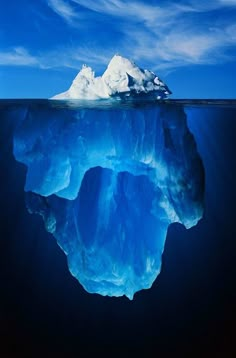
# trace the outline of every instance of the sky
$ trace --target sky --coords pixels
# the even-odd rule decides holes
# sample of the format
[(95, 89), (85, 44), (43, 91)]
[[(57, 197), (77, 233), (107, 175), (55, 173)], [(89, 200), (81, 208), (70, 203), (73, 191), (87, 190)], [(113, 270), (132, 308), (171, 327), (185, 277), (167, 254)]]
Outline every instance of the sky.
[(206, 1), (188, 0), (128, 0), (20, 0), (0, 0), (0, 98), (48, 98), (67, 89), (83, 64), (91, 66), (97, 75), (101, 75), (114, 54), (119, 54), (132, 60), (140, 67), (152, 70), (167, 84), (173, 93), (171, 98), (236, 98), (236, 0), (210, 0)]

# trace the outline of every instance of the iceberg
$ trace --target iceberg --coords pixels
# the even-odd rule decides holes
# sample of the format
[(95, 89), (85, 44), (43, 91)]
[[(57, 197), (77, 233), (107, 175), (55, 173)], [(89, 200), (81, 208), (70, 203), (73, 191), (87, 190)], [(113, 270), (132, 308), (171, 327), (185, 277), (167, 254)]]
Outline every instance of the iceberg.
[[(196, 225), (203, 215), (204, 197), (204, 169), (193, 136), (188, 129), (186, 115), (182, 105), (154, 102), (126, 104), (121, 101), (115, 107), (110, 99), (107, 106), (92, 101), (87, 106), (67, 101), (46, 101), (39, 105), (29, 105), (20, 111), (21, 120), (14, 134), (13, 149), (15, 159), (27, 168), (25, 187), (27, 208), (29, 212), (41, 215), (46, 228), (55, 238), (58, 244), (67, 256), (69, 271), (88, 292), (111, 296), (126, 296), (131, 300), (137, 291), (151, 287), (161, 269), (161, 262), (168, 226), (174, 222), (182, 223), (187, 228)], [(100, 82), (108, 92), (105, 83), (109, 83), (111, 93), (139, 92), (138, 74), (140, 69), (132, 67), (129, 73), (135, 80), (128, 88), (126, 74), (121, 81), (123, 71), (119, 71), (119, 81), (115, 81), (114, 72), (108, 68)], [(81, 71), (92, 78), (78, 88), (73, 84), (67, 95), (91, 95), (93, 89), (97, 94), (98, 86), (90, 69), (85, 68)], [(142, 72), (143, 82), (152, 82), (150, 73)], [(113, 62), (121, 60), (116, 56)]]
[(115, 98), (119, 99), (128, 97), (133, 98), (142, 96), (155, 99), (159, 99), (166, 98), (171, 92), (167, 86), (153, 72), (139, 68), (136, 64), (130, 61), (130, 60), (119, 55), (115, 55), (111, 60), (106, 70), (102, 76), (96, 77), (94, 72), (91, 67), (84, 65), (74, 80), (68, 91), (53, 96), (52, 99), (86, 99), (91, 100), (100, 99)]

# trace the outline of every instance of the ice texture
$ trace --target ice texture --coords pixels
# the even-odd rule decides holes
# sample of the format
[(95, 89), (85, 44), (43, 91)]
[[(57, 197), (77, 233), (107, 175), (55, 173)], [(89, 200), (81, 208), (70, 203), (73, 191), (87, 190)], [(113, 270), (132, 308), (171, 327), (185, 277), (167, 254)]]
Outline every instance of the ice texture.
[(132, 299), (135, 292), (144, 289), (150, 288), (160, 271), (162, 257), (168, 226), (174, 222), (183, 223), (187, 229), (197, 224), (203, 213), (204, 181), (204, 171), (194, 139), (187, 126), (186, 116), (181, 105), (153, 104), (147, 106), (121, 107), (103, 109), (99, 108), (58, 108), (52, 105), (28, 108), (14, 136), (14, 155), (16, 160), (26, 165), (27, 171), (25, 187), (28, 211), (42, 215), (47, 230), (56, 238), (58, 244), (67, 255), (69, 270), (88, 292), (111, 296), (126, 296)]
[(84, 65), (74, 80), (68, 91), (55, 95), (52, 99), (86, 99), (93, 100), (97, 99), (116, 98), (130, 97), (134, 98), (141, 95), (146, 97), (158, 99), (165, 98), (171, 93), (167, 86), (151, 71), (142, 69), (128, 59), (116, 54), (111, 60), (106, 70), (102, 76), (96, 77), (94, 72), (91, 67)]

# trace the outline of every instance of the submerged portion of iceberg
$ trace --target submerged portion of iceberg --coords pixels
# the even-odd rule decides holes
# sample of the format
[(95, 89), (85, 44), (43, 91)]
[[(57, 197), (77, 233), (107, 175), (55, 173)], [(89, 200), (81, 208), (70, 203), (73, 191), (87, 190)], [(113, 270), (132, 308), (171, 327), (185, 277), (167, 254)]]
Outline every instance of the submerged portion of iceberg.
[(111, 60), (106, 70), (102, 76), (96, 77), (94, 72), (91, 67), (84, 65), (74, 80), (68, 91), (56, 95), (51, 99), (99, 99), (103, 98), (104, 99), (112, 97), (118, 98), (143, 96), (155, 99), (165, 98), (171, 93), (167, 86), (152, 72), (148, 70), (144, 70), (140, 68), (134, 63), (129, 60), (118, 55), (115, 55)]
[(125, 296), (132, 298), (135, 292), (150, 287), (160, 271), (162, 255), (168, 226), (173, 222), (183, 223), (187, 228), (197, 224), (203, 212), (204, 172), (201, 160), (197, 152), (195, 141), (187, 126), (186, 116), (181, 106), (173, 105), (153, 105), (136, 108), (125, 108), (121, 104), (120, 108), (99, 109), (43, 107), (29, 108), (14, 137), (14, 153), (16, 160), (27, 165), (27, 174), (25, 188), (27, 195), (27, 206), (30, 212), (41, 214), (47, 230), (52, 233), (67, 256), (69, 269), (87, 291), (112, 296)]

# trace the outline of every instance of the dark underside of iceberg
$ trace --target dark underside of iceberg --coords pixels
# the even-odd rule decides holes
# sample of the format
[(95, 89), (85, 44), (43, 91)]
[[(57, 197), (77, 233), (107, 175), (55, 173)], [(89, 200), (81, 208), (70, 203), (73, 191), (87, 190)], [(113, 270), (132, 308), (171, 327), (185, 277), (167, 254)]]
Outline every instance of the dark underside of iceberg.
[(161, 268), (161, 262), (168, 226), (174, 222), (179, 222), (189, 228), (197, 224), (203, 213), (204, 183), (204, 169), (196, 147), (195, 141), (187, 126), (186, 116), (181, 104), (151, 104), (132, 106), (125, 105), (92, 107), (80, 106), (58, 105), (53, 101), (44, 101), (40, 104), (19, 106), (11, 113), (19, 119), (19, 124), (15, 130), (13, 147), (15, 159), (27, 167), (27, 173), (25, 187), (28, 212), (40, 214), (44, 221), (46, 229), (56, 238), (58, 244), (67, 255), (69, 270), (88, 292), (112, 296), (127, 295), (131, 300), (135, 292), (151, 287)]

